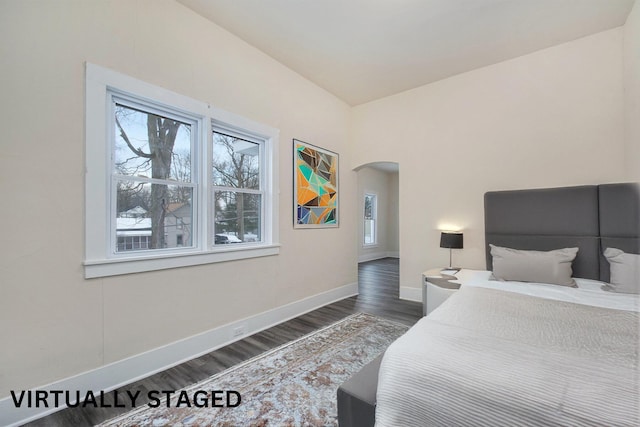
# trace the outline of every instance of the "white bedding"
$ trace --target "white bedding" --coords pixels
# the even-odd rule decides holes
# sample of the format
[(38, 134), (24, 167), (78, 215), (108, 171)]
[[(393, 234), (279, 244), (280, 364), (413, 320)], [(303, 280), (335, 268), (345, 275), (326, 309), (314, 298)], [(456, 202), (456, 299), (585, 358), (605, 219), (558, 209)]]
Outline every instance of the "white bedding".
[(377, 392), (376, 425), (380, 427), (395, 426), (506, 426), (640, 426), (640, 378), (638, 354), (640, 316), (638, 312), (638, 296), (611, 293), (601, 290), (602, 282), (578, 280), (578, 289), (552, 285), (489, 281), (490, 272), (463, 270), (456, 275), (463, 287), (428, 316), (422, 319), (387, 349), (381, 365)]
[(458, 279), (453, 283), (459, 283), (463, 286), (489, 288), (562, 301), (613, 309), (640, 312), (640, 295), (617, 293), (602, 290), (601, 287), (606, 283), (593, 280), (576, 278), (577, 288), (547, 284), (489, 280), (491, 271), (470, 270), (464, 269), (455, 274)]

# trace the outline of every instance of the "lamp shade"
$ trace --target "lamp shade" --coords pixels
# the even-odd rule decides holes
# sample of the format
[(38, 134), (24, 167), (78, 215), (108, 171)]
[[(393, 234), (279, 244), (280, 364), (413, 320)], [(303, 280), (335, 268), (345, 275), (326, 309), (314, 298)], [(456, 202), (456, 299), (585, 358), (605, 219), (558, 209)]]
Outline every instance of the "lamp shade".
[(463, 249), (463, 233), (441, 232), (440, 247), (442, 248), (459, 249)]

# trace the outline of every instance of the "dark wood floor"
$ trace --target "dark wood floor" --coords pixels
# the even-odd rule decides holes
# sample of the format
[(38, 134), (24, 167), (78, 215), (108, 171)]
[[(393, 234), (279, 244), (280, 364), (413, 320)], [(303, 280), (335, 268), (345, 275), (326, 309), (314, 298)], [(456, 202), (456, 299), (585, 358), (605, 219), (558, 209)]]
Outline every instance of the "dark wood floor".
[[(421, 303), (399, 300), (399, 260), (393, 257), (359, 264), (358, 271), (359, 295), (330, 304), (214, 351), (116, 390), (122, 396), (128, 390), (132, 392), (141, 391), (137, 406), (148, 402), (141, 402), (142, 396), (146, 396), (149, 390), (177, 390), (203, 380), (227, 368), (335, 322), (357, 312), (369, 313), (405, 324), (412, 325), (423, 316)], [(131, 408), (69, 408), (27, 424), (31, 426), (86, 426), (93, 425), (128, 411)], [(113, 394), (108, 393), (108, 403), (113, 403)]]

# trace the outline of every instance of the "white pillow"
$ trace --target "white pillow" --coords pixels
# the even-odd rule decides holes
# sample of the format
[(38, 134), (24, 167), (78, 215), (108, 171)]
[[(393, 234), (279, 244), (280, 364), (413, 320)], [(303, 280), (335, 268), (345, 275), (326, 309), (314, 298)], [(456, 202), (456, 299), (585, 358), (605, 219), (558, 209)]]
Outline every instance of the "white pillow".
[(628, 254), (619, 249), (613, 248), (605, 248), (604, 255), (610, 265), (610, 276), (609, 285), (602, 288), (605, 290), (621, 293), (625, 293), (640, 294), (640, 255), (636, 254)]
[(576, 283), (572, 278), (572, 263), (578, 252), (578, 248), (566, 248), (548, 251), (519, 250), (501, 247), (490, 244), (493, 263), (493, 275), (497, 280), (543, 283), (553, 284), (565, 286), (576, 287)]

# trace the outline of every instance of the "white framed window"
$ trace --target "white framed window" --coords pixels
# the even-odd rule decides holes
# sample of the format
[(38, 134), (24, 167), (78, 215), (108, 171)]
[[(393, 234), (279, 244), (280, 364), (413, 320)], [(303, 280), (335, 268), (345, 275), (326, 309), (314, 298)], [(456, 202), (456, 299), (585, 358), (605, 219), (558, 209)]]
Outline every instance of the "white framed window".
[(377, 245), (377, 195), (373, 193), (365, 193), (364, 198), (364, 213), (363, 217), (364, 229), (364, 234), (363, 245), (366, 246)]
[[(209, 105), (92, 64), (86, 64), (86, 106), (85, 278), (98, 277), (278, 254), (277, 205), (272, 199), (277, 192), (277, 153), (278, 131)], [(238, 245), (221, 244), (223, 238)]]
[[(193, 220), (198, 204), (198, 186), (200, 181), (196, 167), (198, 150), (196, 148), (201, 137), (201, 117), (171, 110), (153, 103), (124, 95), (109, 89), (107, 95), (110, 106), (108, 122), (114, 137), (108, 136), (111, 141), (111, 214), (111, 250), (109, 256), (117, 256), (130, 251), (141, 251), (139, 255), (159, 251), (174, 252), (197, 247), (197, 224)], [(122, 247), (113, 236), (146, 236), (147, 244)], [(188, 240), (179, 246), (175, 238), (179, 223), (189, 224)]]
[(246, 134), (214, 121), (213, 126), (213, 138), (211, 188), (211, 198), (214, 212), (212, 220), (212, 228), (214, 235), (214, 245), (219, 245), (237, 243), (254, 243), (263, 241), (263, 229), (265, 186), (262, 172), (264, 168), (265, 144), (261, 138)]

